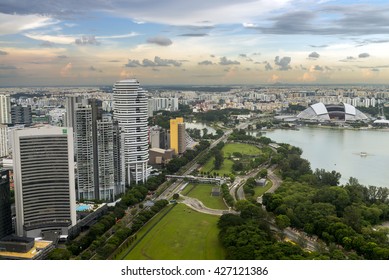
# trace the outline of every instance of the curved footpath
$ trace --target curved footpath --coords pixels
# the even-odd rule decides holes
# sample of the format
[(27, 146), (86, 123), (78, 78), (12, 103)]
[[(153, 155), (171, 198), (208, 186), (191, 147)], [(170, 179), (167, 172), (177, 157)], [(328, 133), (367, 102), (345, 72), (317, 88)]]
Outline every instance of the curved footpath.
[(213, 209), (207, 207), (199, 200), (195, 198), (185, 196), (181, 194), (180, 193), (180, 197), (184, 199), (178, 203), (183, 203), (194, 210), (199, 212), (208, 214), (213, 215), (220, 216), (226, 213), (237, 213), (237, 212), (233, 210), (229, 210)]

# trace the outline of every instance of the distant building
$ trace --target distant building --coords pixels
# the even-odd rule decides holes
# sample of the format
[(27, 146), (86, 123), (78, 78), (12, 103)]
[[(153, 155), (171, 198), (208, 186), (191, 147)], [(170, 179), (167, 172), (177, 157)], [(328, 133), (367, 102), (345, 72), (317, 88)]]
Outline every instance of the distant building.
[(68, 229), (76, 224), (74, 163), (73, 148), (73, 133), (71, 128), (52, 127), (46, 126), (45, 127), (29, 128), (14, 131), (13, 142), (13, 153), (15, 192), (16, 218), (16, 234), (20, 236), (33, 237), (42, 237), (45, 232), (55, 232), (58, 234), (68, 234)]
[(319, 122), (351, 122), (368, 120), (368, 117), (353, 106), (349, 104), (343, 103), (336, 105), (326, 105), (320, 102), (309, 106), (309, 107), (297, 115), (297, 118), (304, 121)]
[(20, 124), (31, 125), (32, 123), (32, 114), (31, 107), (30, 105), (26, 106), (17, 105), (11, 107), (11, 114), (12, 124)]
[(185, 126), (184, 119), (181, 117), (178, 118), (170, 120), (170, 148), (174, 150), (176, 154), (180, 154), (186, 151), (186, 143)]
[(0, 124), (10, 124), (11, 122), (11, 109), (10, 96), (7, 94), (0, 94)]
[(153, 116), (153, 112), (162, 111), (178, 111), (178, 98), (165, 98), (157, 97), (153, 97), (148, 99), (148, 116)]
[(0, 168), (0, 240), (4, 237), (11, 234), (12, 232), (12, 224), (11, 207), (10, 186), (10, 182), (9, 171), (7, 170), (1, 170)]
[(170, 149), (166, 150), (158, 148), (153, 148), (149, 149), (149, 163), (153, 165), (163, 164), (170, 160), (173, 156), (174, 154), (174, 150)]

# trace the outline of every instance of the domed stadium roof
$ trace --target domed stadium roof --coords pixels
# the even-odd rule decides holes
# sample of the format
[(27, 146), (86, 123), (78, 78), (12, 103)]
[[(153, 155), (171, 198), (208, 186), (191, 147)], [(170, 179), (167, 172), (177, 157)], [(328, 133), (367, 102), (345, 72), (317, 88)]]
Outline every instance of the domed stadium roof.
[(320, 102), (309, 106), (309, 107), (297, 115), (297, 118), (301, 120), (321, 122), (330, 121), (350, 122), (357, 121), (366, 120), (369, 118), (365, 114), (358, 110), (353, 106), (349, 104), (343, 103), (336, 105), (332, 104), (326, 105)]

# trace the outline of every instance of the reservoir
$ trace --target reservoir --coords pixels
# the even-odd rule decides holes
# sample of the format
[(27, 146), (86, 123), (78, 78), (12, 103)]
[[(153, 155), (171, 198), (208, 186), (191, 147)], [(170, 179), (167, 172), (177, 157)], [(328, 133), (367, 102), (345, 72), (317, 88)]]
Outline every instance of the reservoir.
[(280, 130), (268, 131), (263, 135), (279, 143), (287, 143), (297, 147), (300, 147), (303, 151), (302, 157), (306, 159), (311, 163), (311, 167), (313, 171), (317, 168), (323, 168), (329, 171), (335, 170), (343, 175), (339, 182), (344, 185), (350, 177), (354, 177), (358, 179), (360, 183), (366, 186), (371, 185), (379, 187), (389, 187), (389, 131), (367, 130), (357, 130), (303, 127), (299, 127), (299, 130)]
[(195, 128), (200, 130), (200, 135), (203, 136), (203, 129), (206, 128), (207, 130), (207, 134), (211, 134), (216, 135), (216, 130), (213, 128), (204, 123), (193, 123), (185, 122), (185, 126), (186, 128), (195, 129)]

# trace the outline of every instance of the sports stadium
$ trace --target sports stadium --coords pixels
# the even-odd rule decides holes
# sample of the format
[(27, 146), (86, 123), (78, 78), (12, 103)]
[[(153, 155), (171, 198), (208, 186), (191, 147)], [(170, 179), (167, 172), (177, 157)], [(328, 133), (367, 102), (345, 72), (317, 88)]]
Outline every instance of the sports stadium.
[(300, 121), (317, 122), (348, 122), (365, 121), (370, 119), (363, 113), (350, 104), (343, 103), (335, 105), (336, 104), (329, 104), (327, 105), (321, 102), (311, 105), (306, 109), (297, 115), (297, 117)]

